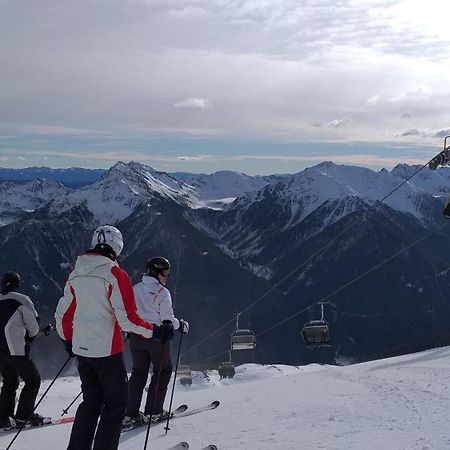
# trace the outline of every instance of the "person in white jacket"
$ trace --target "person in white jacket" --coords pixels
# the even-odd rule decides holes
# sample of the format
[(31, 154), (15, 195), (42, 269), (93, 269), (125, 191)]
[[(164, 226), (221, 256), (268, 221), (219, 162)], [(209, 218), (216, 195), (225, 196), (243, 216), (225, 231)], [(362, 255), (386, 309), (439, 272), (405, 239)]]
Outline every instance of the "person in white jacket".
[[(28, 423), (34, 426), (42, 425), (44, 418), (38, 414), (33, 412), (35, 407), (35, 402), (41, 383), (41, 377), (30, 355), (30, 343), (39, 332), (38, 314), (30, 298), (18, 292), (21, 281), (19, 274), (15, 272), (4, 273), (1, 283), (0, 296), (0, 373), (2, 377), (2, 385), (0, 393), (0, 428), (9, 428), (13, 425), (9, 418), (14, 417), (17, 428), (22, 428)], [(19, 387), (19, 377), (25, 382), (18, 402), (16, 414), (14, 416), (16, 393)]]
[[(164, 416), (165, 412), (163, 408), (165, 398), (172, 371), (171, 350), (170, 341), (173, 336), (173, 329), (177, 330), (184, 334), (188, 334), (189, 326), (187, 321), (177, 319), (174, 314), (170, 291), (165, 287), (171, 268), (170, 262), (165, 257), (155, 257), (146, 262), (146, 274), (142, 276), (142, 281), (134, 286), (134, 290), (138, 312), (145, 320), (162, 326), (166, 330), (171, 327), (172, 333), (166, 331), (165, 335), (160, 339), (154, 337), (150, 339), (134, 333), (130, 334), (129, 339), (133, 365), (128, 387), (128, 401), (127, 412), (123, 422), (124, 427), (131, 424), (146, 422), (150, 416), (155, 420), (161, 420)], [(151, 362), (153, 366), (153, 373), (148, 391), (143, 414), (139, 411), (145, 386), (149, 373)]]
[(116, 258), (121, 252), (123, 247), (122, 233), (115, 227), (107, 225), (95, 229), (90, 250), (79, 256), (66, 284), (63, 297), (59, 300), (55, 314), (57, 332), (64, 341), (69, 356), (78, 356), (78, 367), (83, 395), (83, 401), (78, 407), (67, 450), (90, 450), (93, 442), (93, 450), (117, 450), (119, 441), (122, 421), (126, 412), (127, 390), (127, 374), (122, 354), (124, 343), (121, 330), (148, 338), (158, 334), (160, 327), (145, 320), (137, 313), (133, 289), (127, 273), (119, 267)]

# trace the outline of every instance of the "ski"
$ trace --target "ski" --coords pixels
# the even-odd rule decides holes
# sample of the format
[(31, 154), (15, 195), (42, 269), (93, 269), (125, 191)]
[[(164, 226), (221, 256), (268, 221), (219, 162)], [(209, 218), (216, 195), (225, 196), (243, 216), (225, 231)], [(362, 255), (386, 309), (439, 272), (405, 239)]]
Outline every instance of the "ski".
[[(217, 400), (207, 405), (193, 409), (188, 409), (188, 405), (182, 405), (173, 411), (170, 420), (185, 417), (204, 412), (209, 410), (216, 409), (221, 403)], [(122, 433), (145, 426), (148, 426), (148, 423), (138, 423), (122, 428)], [(152, 421), (151, 427), (155, 425), (167, 422), (167, 417), (161, 420), (157, 421)]]
[(183, 441), (179, 443), (174, 446), (173, 446), (166, 450), (176, 450), (189, 449), (189, 443)]
[[(171, 414), (171, 419), (178, 417), (181, 414), (186, 412), (188, 408), (188, 406), (184, 404), (176, 408)], [(128, 426), (122, 427), (121, 433), (125, 432), (145, 426), (148, 426), (148, 422), (141, 422), (143, 423), (138, 423), (132, 424)], [(160, 420), (152, 420), (152, 426), (156, 424), (165, 422), (167, 421), (167, 417), (165, 417)]]
[(218, 447), (217, 446), (213, 444), (210, 444), (206, 446), (201, 449), (202, 450), (218, 450)]
[(179, 414), (175, 417), (185, 417), (196, 414), (204, 412), (210, 410), (215, 409), (220, 405), (220, 401), (216, 400), (205, 406), (199, 407), (200, 408), (191, 409), (185, 412)]
[[(30, 424), (25, 425), (25, 427), (21, 430), (24, 431), (34, 429), (38, 429), (43, 428), (49, 426), (66, 424), (71, 423), (73, 423), (75, 419), (74, 415), (73, 417), (67, 417), (55, 419), (47, 418), (45, 419), (49, 419), (46, 422), (41, 425), (33, 426)], [(17, 432), (18, 430), (17, 428), (13, 427), (7, 427), (9, 428), (0, 429), (0, 434), (8, 433), (13, 432)]]

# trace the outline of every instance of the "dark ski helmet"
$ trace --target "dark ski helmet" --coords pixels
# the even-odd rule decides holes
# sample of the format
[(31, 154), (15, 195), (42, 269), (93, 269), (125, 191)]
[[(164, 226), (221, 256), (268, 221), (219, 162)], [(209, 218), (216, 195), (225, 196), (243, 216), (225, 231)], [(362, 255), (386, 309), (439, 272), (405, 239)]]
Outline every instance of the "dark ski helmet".
[(169, 260), (163, 257), (154, 257), (147, 261), (146, 266), (147, 271), (148, 275), (152, 276), (157, 278), (159, 274), (167, 277), (170, 273), (171, 267)]
[(3, 277), (1, 283), (1, 290), (2, 294), (6, 294), (7, 293), (15, 290), (19, 288), (21, 280), (19, 274), (16, 272), (8, 272), (3, 275)]

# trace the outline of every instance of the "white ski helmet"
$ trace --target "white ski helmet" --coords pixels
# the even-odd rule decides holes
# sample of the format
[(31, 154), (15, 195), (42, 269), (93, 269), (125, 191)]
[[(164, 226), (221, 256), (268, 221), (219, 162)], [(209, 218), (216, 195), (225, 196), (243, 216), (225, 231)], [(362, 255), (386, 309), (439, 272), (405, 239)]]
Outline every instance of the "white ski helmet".
[(121, 232), (116, 228), (112, 226), (108, 225), (104, 225), (99, 227), (94, 231), (91, 244), (91, 248), (93, 248), (98, 244), (104, 243), (110, 246), (118, 257), (123, 248), (123, 238)]

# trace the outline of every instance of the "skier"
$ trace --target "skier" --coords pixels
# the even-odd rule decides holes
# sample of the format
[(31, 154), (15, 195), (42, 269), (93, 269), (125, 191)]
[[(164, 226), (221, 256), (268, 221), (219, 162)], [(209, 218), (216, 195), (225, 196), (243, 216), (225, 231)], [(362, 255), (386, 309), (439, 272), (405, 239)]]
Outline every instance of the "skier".
[[(173, 330), (176, 329), (183, 334), (187, 334), (189, 330), (189, 325), (187, 321), (175, 318), (172, 306), (171, 294), (165, 286), (171, 269), (170, 261), (163, 257), (152, 257), (146, 264), (146, 274), (142, 276), (142, 281), (133, 287), (139, 314), (146, 320), (164, 327), (165, 333), (151, 339), (132, 333), (129, 339), (133, 365), (128, 388), (128, 400), (127, 413), (123, 422), (124, 427), (136, 424), (147, 423), (150, 416), (155, 420), (163, 420), (167, 413), (163, 409), (164, 400), (172, 372), (170, 341), (173, 337)], [(139, 410), (151, 363), (153, 364), (153, 373), (148, 391), (143, 415)]]
[(122, 233), (114, 226), (106, 225), (96, 229), (93, 235), (90, 250), (79, 256), (66, 284), (63, 297), (59, 300), (55, 314), (57, 331), (64, 342), (69, 356), (78, 356), (78, 367), (83, 395), (83, 401), (78, 407), (67, 450), (90, 450), (93, 442), (93, 450), (114, 450), (118, 448), (122, 420), (125, 414), (127, 395), (127, 375), (123, 357), (123, 340), (121, 330), (150, 338), (159, 333), (159, 327), (144, 320), (137, 313), (132, 285), (127, 273), (120, 268), (116, 260), (123, 247)]
[[(9, 419), (14, 416), (16, 428), (23, 428), (28, 421), (32, 426), (42, 425), (45, 418), (34, 412), (36, 398), (41, 384), (41, 377), (34, 363), (30, 357), (30, 343), (39, 331), (38, 315), (31, 299), (27, 296), (17, 292), (21, 282), (19, 274), (15, 272), (4, 273), (1, 283), (0, 308), (0, 373), (3, 379), (0, 395), (0, 428), (12, 428), (13, 424)], [(14, 413), (16, 392), (19, 386), (19, 376), (25, 384), (21, 392), (15, 417)]]

